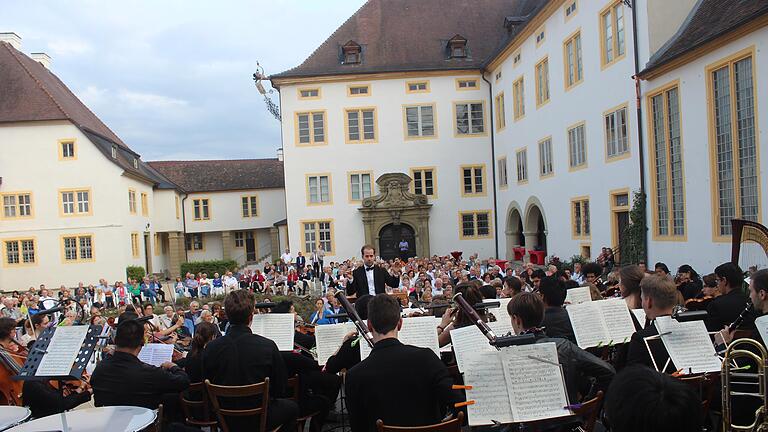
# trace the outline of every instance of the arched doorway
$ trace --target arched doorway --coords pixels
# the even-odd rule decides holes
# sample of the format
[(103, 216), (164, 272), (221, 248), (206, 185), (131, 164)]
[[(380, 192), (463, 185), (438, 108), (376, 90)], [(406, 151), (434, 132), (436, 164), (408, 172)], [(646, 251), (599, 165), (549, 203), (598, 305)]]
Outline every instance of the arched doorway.
[(525, 238), (523, 234), (523, 226), (522, 217), (518, 208), (515, 206), (508, 211), (505, 234), (506, 234), (506, 255), (507, 259), (513, 259), (514, 255), (513, 248), (518, 247), (523, 247), (525, 244)]
[[(382, 227), (379, 233), (379, 253), (381, 258), (385, 260), (390, 260), (399, 257), (403, 259), (416, 256), (415, 232), (412, 227), (403, 223), (398, 224), (388, 224)], [(401, 252), (400, 247), (400, 242), (407, 242), (408, 248), (407, 252)]]
[(529, 250), (540, 250), (546, 252), (547, 248), (546, 235), (546, 227), (543, 215), (538, 205), (534, 204), (529, 207), (525, 220), (525, 247)]

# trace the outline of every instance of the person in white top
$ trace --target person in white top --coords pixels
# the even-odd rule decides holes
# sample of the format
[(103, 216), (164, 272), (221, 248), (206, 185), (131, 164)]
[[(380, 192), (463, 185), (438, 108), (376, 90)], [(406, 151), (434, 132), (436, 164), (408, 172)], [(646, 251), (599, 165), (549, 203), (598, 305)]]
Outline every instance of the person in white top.
[(237, 279), (233, 277), (232, 272), (227, 272), (223, 278), (222, 281), (225, 293), (226, 294), (227, 294), (231, 291), (237, 288), (238, 284), (238, 283)]
[(288, 248), (286, 248), (284, 253), (281, 255), (281, 259), (286, 266), (291, 265), (291, 264), (293, 260), (292, 256)]

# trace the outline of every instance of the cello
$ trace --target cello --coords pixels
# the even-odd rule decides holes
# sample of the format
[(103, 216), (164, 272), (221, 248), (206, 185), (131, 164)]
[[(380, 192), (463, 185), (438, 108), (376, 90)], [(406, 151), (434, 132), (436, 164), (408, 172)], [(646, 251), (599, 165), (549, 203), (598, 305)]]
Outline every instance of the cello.
[(26, 360), (26, 355), (21, 353), (27, 349), (20, 345), (20, 349), (19, 353), (13, 353), (0, 346), (0, 405), (4, 405), (23, 406), (21, 395), (23, 386), (23, 381), (12, 379), (19, 374)]

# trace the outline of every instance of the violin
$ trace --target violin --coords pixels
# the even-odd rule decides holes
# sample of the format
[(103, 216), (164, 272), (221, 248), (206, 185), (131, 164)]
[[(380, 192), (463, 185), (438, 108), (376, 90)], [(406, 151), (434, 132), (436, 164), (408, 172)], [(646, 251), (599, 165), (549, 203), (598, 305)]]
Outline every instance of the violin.
[(306, 324), (300, 324), (296, 326), (296, 331), (303, 334), (308, 335), (314, 335), (315, 333), (315, 325), (304, 323)]
[(715, 296), (710, 295), (706, 295), (700, 298), (694, 298), (690, 299), (685, 302), (685, 308), (692, 311), (699, 310), (706, 310), (710, 302), (714, 300)]

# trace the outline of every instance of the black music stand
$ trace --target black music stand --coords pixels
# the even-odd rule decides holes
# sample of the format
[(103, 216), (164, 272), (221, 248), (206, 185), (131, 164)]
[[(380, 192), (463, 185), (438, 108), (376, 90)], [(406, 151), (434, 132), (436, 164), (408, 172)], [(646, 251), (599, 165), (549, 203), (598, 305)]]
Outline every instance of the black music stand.
[(12, 378), (15, 380), (55, 380), (62, 381), (81, 380), (86, 367), (89, 361), (98, 345), (98, 339), (103, 327), (96, 325), (90, 325), (70, 372), (68, 375), (46, 376), (42, 376), (36, 375), (37, 370), (45, 354), (47, 354), (47, 349), (55, 332), (58, 327), (49, 327), (40, 335), (32, 347), (26, 360), (18, 375)]

